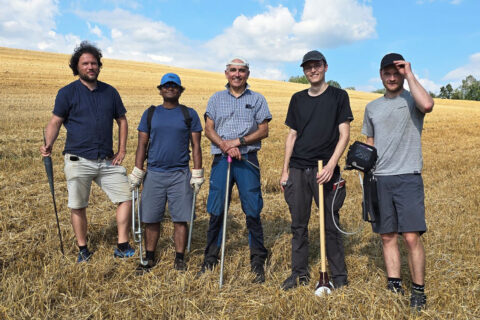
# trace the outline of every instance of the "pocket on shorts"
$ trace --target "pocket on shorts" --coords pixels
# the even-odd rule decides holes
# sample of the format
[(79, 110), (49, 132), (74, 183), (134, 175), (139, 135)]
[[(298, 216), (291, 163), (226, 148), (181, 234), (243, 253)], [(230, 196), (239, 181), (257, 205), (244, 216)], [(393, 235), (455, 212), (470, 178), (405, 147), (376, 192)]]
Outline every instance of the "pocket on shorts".
[[(77, 174), (78, 172), (77, 168), (78, 169), (81, 158), (70, 154), (65, 154), (64, 159), (64, 169), (65, 175), (67, 180), (74, 178)], [(71, 160), (71, 157), (77, 157), (75, 158), (79, 160)]]

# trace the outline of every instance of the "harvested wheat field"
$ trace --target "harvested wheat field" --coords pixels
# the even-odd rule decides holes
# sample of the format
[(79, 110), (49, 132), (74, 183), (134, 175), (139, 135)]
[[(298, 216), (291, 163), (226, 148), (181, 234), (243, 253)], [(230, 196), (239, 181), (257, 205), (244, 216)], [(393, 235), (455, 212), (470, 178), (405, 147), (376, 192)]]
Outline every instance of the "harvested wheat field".
[[(380, 240), (361, 219), (361, 191), (356, 172), (344, 172), (348, 187), (347, 199), (341, 212), (344, 229), (353, 230), (363, 227), (356, 235), (344, 237), (350, 285), (325, 297), (314, 296), (314, 280), (307, 286), (284, 292), (278, 287), (290, 273), (290, 216), (278, 183), (282, 166), (284, 141), (287, 131), (284, 121), (290, 96), (306, 86), (292, 83), (251, 79), (250, 86), (265, 95), (273, 115), (269, 134), (260, 153), (264, 202), (263, 217), (266, 247), (272, 252), (266, 270), (267, 281), (263, 284), (252, 284), (245, 219), (235, 190), (229, 215), (224, 288), (218, 289), (218, 269), (196, 280), (206, 240), (208, 179), (200, 192), (197, 201), (192, 250), (188, 257), (189, 270), (184, 274), (173, 270), (174, 249), (172, 239), (173, 225), (168, 219), (164, 222), (157, 252), (159, 262), (149, 275), (136, 276), (134, 271), (139, 258), (123, 261), (113, 260), (113, 248), (116, 243), (115, 207), (95, 184), (87, 211), (89, 222), (89, 247), (96, 252), (88, 264), (76, 264), (77, 248), (71, 226), (61, 152), (65, 138), (65, 129), (61, 130), (53, 152), (56, 198), (65, 249), (65, 258), (60, 252), (52, 200), (39, 149), (42, 142), (42, 129), (50, 118), (57, 90), (75, 79), (68, 67), (68, 55), (0, 48), (0, 167), (1, 210), (0, 221), (0, 319), (335, 319), (480, 319), (480, 220), (479, 153), (480, 102), (437, 100), (433, 113), (426, 115), (423, 137), (424, 173), (428, 232), (424, 236), (427, 259), (426, 276), (427, 309), (416, 316), (410, 313), (408, 296), (400, 297), (387, 292)], [(123, 98), (129, 122), (128, 154), (124, 164), (129, 172), (133, 169), (138, 124), (142, 113), (149, 105), (161, 103), (156, 86), (164, 72), (178, 72), (186, 89), (180, 102), (196, 109), (201, 116), (211, 93), (222, 89), (226, 82), (224, 74), (175, 68), (155, 64), (105, 59), (99, 79), (115, 86)], [(360, 132), (365, 104), (379, 96), (375, 94), (349, 91), (355, 119), (352, 124), (351, 142), (364, 139)], [(310, 224), (310, 263), (313, 279), (317, 278), (320, 267), (318, 217), (316, 208)], [(208, 178), (211, 162), (209, 143), (204, 136), (202, 142), (205, 170)], [(402, 245), (402, 275), (406, 289), (410, 289), (407, 261)]]

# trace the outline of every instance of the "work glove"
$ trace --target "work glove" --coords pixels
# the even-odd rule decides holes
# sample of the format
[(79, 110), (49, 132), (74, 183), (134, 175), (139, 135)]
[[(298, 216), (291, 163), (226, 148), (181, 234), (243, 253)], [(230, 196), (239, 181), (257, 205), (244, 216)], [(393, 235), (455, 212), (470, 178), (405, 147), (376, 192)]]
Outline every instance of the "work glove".
[(142, 182), (146, 172), (136, 167), (134, 167), (131, 174), (128, 177), (129, 183), (130, 185), (130, 189), (133, 190), (137, 187), (139, 187)]
[(203, 168), (201, 169), (192, 169), (192, 176), (190, 182), (191, 185), (194, 190), (195, 194), (198, 194), (199, 191), (201, 186), (204, 182), (204, 170)]

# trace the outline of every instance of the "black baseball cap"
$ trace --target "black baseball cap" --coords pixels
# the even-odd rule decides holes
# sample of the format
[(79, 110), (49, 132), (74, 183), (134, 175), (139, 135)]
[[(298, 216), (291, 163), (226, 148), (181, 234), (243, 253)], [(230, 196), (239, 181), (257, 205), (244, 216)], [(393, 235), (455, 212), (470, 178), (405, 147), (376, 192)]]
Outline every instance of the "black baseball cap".
[(382, 69), (388, 66), (393, 65), (393, 62), (397, 60), (404, 60), (403, 56), (397, 53), (389, 53), (382, 58), (381, 62), (380, 69)]
[(327, 64), (326, 60), (323, 54), (320, 52), (316, 50), (312, 50), (314, 51), (310, 51), (304, 55), (302, 62), (301, 67), (307, 62), (312, 61), (321, 61), (323, 60), (325, 64)]

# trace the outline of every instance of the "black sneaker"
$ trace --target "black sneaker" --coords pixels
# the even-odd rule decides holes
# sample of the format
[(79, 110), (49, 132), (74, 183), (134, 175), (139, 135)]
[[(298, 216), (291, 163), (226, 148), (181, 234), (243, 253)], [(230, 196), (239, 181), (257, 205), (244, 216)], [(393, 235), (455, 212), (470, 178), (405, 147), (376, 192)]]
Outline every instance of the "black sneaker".
[(265, 274), (264, 270), (263, 265), (252, 266), (251, 270), (255, 275), (255, 277), (252, 282), (253, 283), (257, 283), (257, 284), (266, 282), (265, 281)]
[(420, 312), (421, 310), (426, 308), (426, 296), (423, 292), (419, 292), (413, 291), (412, 292), (410, 299), (410, 306), (413, 311)]
[[(299, 285), (306, 285), (308, 284), (310, 280), (310, 276), (308, 275), (303, 275), (299, 276), (293, 273), (282, 283), (281, 288), (285, 291), (289, 290), (298, 286)], [(298, 283), (297, 281), (298, 278)]]
[(197, 278), (203, 275), (208, 270), (210, 271), (214, 269), (215, 265), (216, 264), (212, 264), (205, 262), (202, 265), (200, 270), (196, 275)]
[(81, 251), (80, 249), (77, 259), (77, 263), (88, 262), (91, 257), (94, 254), (87, 249), (82, 249)]
[(187, 266), (184, 259), (175, 258), (174, 263), (174, 269), (180, 271), (185, 271), (187, 270)]
[(142, 275), (151, 271), (151, 269), (155, 266), (155, 262), (152, 260), (148, 260), (147, 264), (146, 265), (140, 264), (137, 266), (136, 271), (136, 275)]
[(396, 287), (393, 283), (389, 282), (388, 284), (387, 282), (387, 289), (393, 293), (398, 294), (404, 295), (405, 293), (403, 288), (401, 287)]

